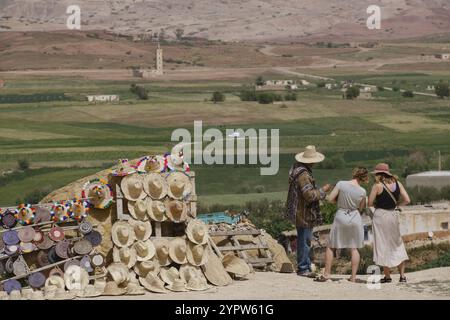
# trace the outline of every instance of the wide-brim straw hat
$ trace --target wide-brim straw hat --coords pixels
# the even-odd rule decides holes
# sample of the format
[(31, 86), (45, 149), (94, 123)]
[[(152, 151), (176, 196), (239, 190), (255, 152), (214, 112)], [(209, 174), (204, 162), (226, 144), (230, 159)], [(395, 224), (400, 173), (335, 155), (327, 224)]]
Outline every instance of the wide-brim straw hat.
[(34, 290), (32, 294), (31, 295), (30, 300), (45, 300), (45, 298), (42, 290)]
[(133, 247), (136, 251), (138, 261), (144, 261), (149, 260), (154, 257), (154, 256), (156, 252), (155, 246), (153, 245), (152, 241), (148, 239), (149, 240), (143, 241), (138, 241), (134, 243)]
[(225, 286), (231, 284), (233, 280), (225, 269), (221, 261), (211, 249), (209, 251), (208, 261), (201, 267), (207, 280), (214, 285), (219, 286)]
[(89, 298), (101, 296), (103, 294), (103, 290), (96, 287), (94, 285), (88, 284), (85, 289), (77, 293), (77, 297), (85, 298)]
[(119, 159), (116, 168), (111, 171), (112, 176), (124, 177), (125, 176), (132, 174), (136, 172), (136, 170), (127, 159)]
[(21, 290), (12, 290), (9, 294), (9, 300), (22, 300), (22, 295)]
[(64, 282), (67, 289), (71, 291), (74, 290), (84, 290), (89, 283), (89, 275), (87, 271), (83, 268), (79, 266), (75, 265), (70, 265), (64, 273)]
[(186, 285), (186, 289), (193, 291), (203, 291), (208, 289), (212, 287), (207, 283), (207, 282), (206, 278), (202, 277), (194, 276), (190, 278)]
[(380, 163), (376, 165), (374, 169), (371, 173), (374, 174), (382, 173), (388, 175), (388, 176), (392, 176), (394, 175), (390, 172), (390, 168), (388, 164), (384, 163)]
[(156, 173), (163, 172), (165, 169), (164, 157), (158, 155), (156, 156), (147, 156), (139, 160), (137, 164), (136, 165), (138, 172), (143, 173), (149, 173), (153, 172)]
[(125, 264), (128, 268), (132, 268), (136, 264), (137, 258), (136, 251), (134, 248), (124, 247), (120, 248), (114, 247), (113, 250), (113, 261), (115, 262), (119, 262)]
[(49, 271), (49, 277), (52, 276), (58, 276), (62, 278), (64, 278), (64, 271), (61, 270), (59, 266), (57, 266), (53, 268)]
[(109, 207), (113, 202), (113, 193), (111, 188), (105, 180), (99, 179), (94, 179), (89, 181), (83, 186), (82, 197), (84, 199), (89, 199), (89, 202), (95, 207), (101, 209), (105, 209)]
[(208, 257), (208, 253), (209, 247), (205, 245), (197, 244), (189, 242), (188, 244), (187, 251), (187, 259), (189, 263), (193, 265), (198, 266), (204, 265), (207, 261)]
[(251, 270), (248, 264), (242, 259), (234, 255), (234, 253), (229, 253), (225, 255), (224, 255), (222, 259), (222, 263), (225, 268), (226, 271), (233, 274), (238, 277), (243, 277), (247, 275), (251, 272)]
[(16, 260), (13, 264), (13, 272), (16, 276), (20, 276), (25, 275), (28, 273), (28, 269), (27, 265), (24, 261), (20, 260)]
[(36, 250), (36, 246), (33, 243), (29, 242), (21, 242), (20, 245), (20, 251), (23, 253), (28, 253), (32, 252)]
[(316, 147), (311, 145), (306, 147), (304, 152), (299, 153), (295, 155), (295, 159), (299, 162), (307, 164), (313, 163), (317, 163), (321, 162), (325, 159), (324, 155), (316, 151)]
[(146, 293), (145, 288), (140, 285), (138, 284), (140, 283), (131, 282), (127, 285), (126, 290), (126, 295), (143, 295)]
[(159, 222), (162, 222), (167, 220), (167, 214), (166, 216), (167, 209), (165, 204), (161, 201), (153, 200), (155, 201), (149, 201), (148, 206), (147, 212), (151, 220)]
[(123, 263), (117, 262), (115, 262), (110, 264), (107, 268), (107, 270), (111, 276), (114, 282), (115, 282), (119, 285), (124, 284), (129, 282), (130, 278), (130, 273), (128, 267)]
[(156, 250), (156, 254), (155, 255), (158, 260), (160, 265), (162, 266), (166, 266), (170, 265), (172, 261), (169, 254), (170, 242), (165, 238), (155, 238), (153, 241)]
[(132, 174), (122, 178), (121, 185), (121, 189), (126, 199), (130, 201), (136, 201), (140, 199), (144, 199), (146, 197), (146, 193), (144, 192), (143, 179), (141, 175), (137, 174)]
[(179, 279), (174, 279), (173, 283), (169, 285), (166, 286), (166, 288), (172, 291), (177, 292), (185, 292), (189, 290), (186, 288), (186, 284), (182, 279), (178, 278)]
[(27, 226), (25, 226), (17, 231), (17, 234), (21, 242), (32, 242), (34, 239), (35, 233), (36, 233), (33, 227)]
[(178, 237), (170, 241), (169, 246), (169, 255), (172, 261), (178, 264), (183, 264), (187, 263), (187, 243), (185, 239), (180, 237)]
[(108, 281), (105, 286), (103, 291), (102, 295), (107, 296), (116, 296), (123, 295), (126, 293), (126, 289), (118, 286), (116, 282), (112, 281)]
[(128, 222), (133, 228), (134, 230), (135, 236), (137, 240), (145, 241), (149, 239), (152, 233), (152, 226), (150, 222), (151, 221), (141, 221), (133, 219), (129, 219)]
[(189, 240), (194, 243), (197, 244), (206, 244), (208, 240), (208, 231), (209, 231), (208, 227), (203, 221), (196, 219), (192, 219), (188, 224), (186, 228), (186, 234)]
[(182, 201), (176, 200), (167, 200), (165, 204), (166, 206), (166, 214), (169, 220), (176, 223), (180, 223), (186, 221), (187, 219), (187, 213), (188, 209), (186, 203)]
[(135, 237), (134, 230), (132, 226), (126, 222), (124, 221), (118, 221), (112, 226), (111, 233), (113, 242), (116, 246), (121, 247), (130, 246), (134, 243)]
[(46, 288), (50, 286), (55, 286), (58, 288), (65, 288), (65, 282), (63, 278), (59, 276), (53, 275), (55, 276), (50, 276), (46, 279), (44, 287)]
[(21, 292), (22, 298), (22, 300), (30, 300), (32, 295), (34, 291), (33, 288), (22, 288)]
[(203, 273), (200, 267), (192, 265), (188, 263), (187, 264), (181, 265), (179, 270), (180, 278), (186, 282), (187, 283), (188, 283), (191, 277), (198, 277), (202, 276), (204, 277)]
[(176, 279), (180, 279), (180, 275), (178, 269), (174, 267), (162, 267), (159, 274), (160, 277), (166, 284), (171, 285)]
[(163, 198), (167, 195), (168, 190), (168, 186), (166, 180), (160, 175), (162, 174), (154, 173), (150, 173), (145, 176), (145, 177), (143, 182), (145, 191), (148, 196), (155, 200), (159, 200)]
[(140, 199), (136, 201), (128, 201), (127, 205), (128, 211), (133, 218), (137, 220), (143, 221), (147, 221), (149, 218), (148, 214), (148, 210), (151, 201), (150, 198), (143, 198), (145, 199)]
[(139, 277), (139, 281), (142, 286), (149, 291), (156, 293), (168, 293), (167, 289), (165, 289), (164, 284), (164, 282), (157, 276), (152, 273), (148, 273), (146, 277)]
[(192, 184), (190, 180), (189, 176), (182, 172), (172, 172), (167, 176), (168, 192), (169, 196), (174, 199), (182, 199), (186, 197), (192, 193)]
[(153, 273), (156, 277), (160, 272), (161, 267), (158, 260), (154, 258), (150, 260), (139, 262), (138, 261), (134, 267), (134, 272), (140, 277), (146, 277), (148, 273)]

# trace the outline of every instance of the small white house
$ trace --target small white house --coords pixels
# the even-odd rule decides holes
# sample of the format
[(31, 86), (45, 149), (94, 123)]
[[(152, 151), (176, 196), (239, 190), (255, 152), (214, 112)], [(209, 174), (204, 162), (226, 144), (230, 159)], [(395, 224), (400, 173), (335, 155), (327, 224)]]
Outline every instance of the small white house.
[(268, 80), (264, 82), (265, 87), (266, 86), (287, 86), (295, 83), (294, 82), (293, 80)]
[(89, 95), (87, 96), (86, 97), (88, 101), (89, 102), (110, 102), (119, 101), (120, 99), (121, 98), (117, 95)]
[(305, 86), (310, 85), (310, 82), (309, 82), (305, 80), (300, 80), (301, 85)]
[(291, 84), (286, 87), (291, 90), (295, 90), (299, 88), (297, 84)]
[(326, 89), (331, 90), (333, 88), (333, 84), (329, 83), (326, 83), (325, 86)]
[(429, 91), (435, 91), (435, 86), (433, 85), (428, 85), (426, 90)]
[(439, 54), (435, 55), (436, 58), (444, 60), (450, 60), (450, 53), (446, 53), (444, 54)]

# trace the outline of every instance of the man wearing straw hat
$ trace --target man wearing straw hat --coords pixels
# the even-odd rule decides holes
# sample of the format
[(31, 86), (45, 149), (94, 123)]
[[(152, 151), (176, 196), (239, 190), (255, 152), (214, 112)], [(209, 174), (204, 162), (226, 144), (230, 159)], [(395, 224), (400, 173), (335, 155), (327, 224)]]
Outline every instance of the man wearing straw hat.
[(312, 168), (315, 164), (324, 160), (324, 155), (316, 151), (315, 146), (307, 146), (304, 152), (298, 153), (295, 157), (296, 161), (291, 168), (289, 172), (289, 188), (287, 202), (286, 206), (287, 210), (286, 215), (289, 220), (297, 226), (297, 255), (298, 269), (297, 274), (301, 276), (315, 277), (311, 269), (310, 250), (313, 226), (320, 225), (322, 221), (322, 217), (320, 212), (319, 201), (325, 199), (327, 193), (332, 187), (328, 184), (321, 188), (317, 188), (312, 173)]

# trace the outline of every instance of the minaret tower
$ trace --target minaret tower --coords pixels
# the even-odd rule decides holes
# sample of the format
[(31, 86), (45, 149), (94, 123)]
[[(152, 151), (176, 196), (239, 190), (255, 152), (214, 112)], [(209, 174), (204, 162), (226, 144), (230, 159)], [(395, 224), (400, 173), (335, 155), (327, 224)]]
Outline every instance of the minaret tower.
[(158, 41), (158, 45), (156, 51), (156, 73), (162, 75), (163, 73), (163, 50), (160, 46), (160, 44)]

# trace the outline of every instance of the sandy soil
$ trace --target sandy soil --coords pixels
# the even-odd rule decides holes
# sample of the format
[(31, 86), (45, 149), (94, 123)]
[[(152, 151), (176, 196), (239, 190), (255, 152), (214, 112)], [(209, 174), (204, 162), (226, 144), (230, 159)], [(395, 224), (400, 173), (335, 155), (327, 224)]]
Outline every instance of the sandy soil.
[(161, 294), (148, 293), (142, 296), (99, 297), (94, 299), (101, 300), (107, 299), (150, 300), (159, 299), (188, 300), (205, 299), (210, 300), (255, 299), (269, 299), (274, 300), (285, 299), (289, 300), (308, 299), (336, 299), (340, 300), (353, 299), (430, 299), (450, 299), (450, 267), (420, 271), (407, 274), (408, 284), (397, 284), (398, 275), (393, 275), (394, 282), (390, 284), (383, 284), (380, 289), (368, 289), (366, 283), (367, 276), (359, 276), (363, 283), (351, 283), (346, 280), (347, 276), (333, 276), (334, 281), (330, 283), (318, 283), (308, 278), (300, 277), (294, 274), (284, 274), (269, 272), (260, 272), (250, 275), (248, 280), (236, 281), (231, 285), (226, 287), (217, 287), (201, 292), (189, 292)]

